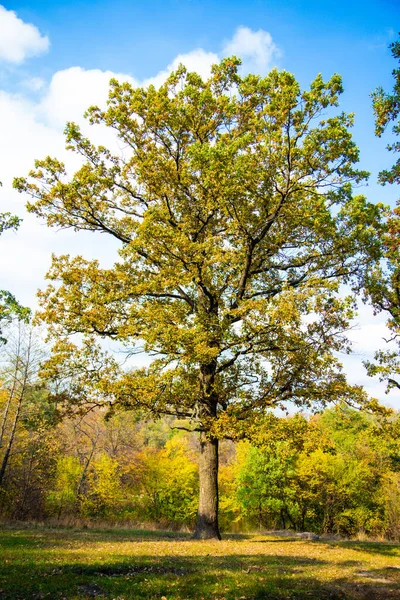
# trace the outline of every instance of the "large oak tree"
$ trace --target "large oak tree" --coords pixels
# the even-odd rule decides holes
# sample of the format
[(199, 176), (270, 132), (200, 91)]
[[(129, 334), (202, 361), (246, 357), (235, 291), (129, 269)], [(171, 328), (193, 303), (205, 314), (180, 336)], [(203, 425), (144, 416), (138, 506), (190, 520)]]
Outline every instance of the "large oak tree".
[[(92, 108), (87, 112), (91, 122), (113, 128), (124, 146), (124, 157), (92, 144), (72, 122), (66, 126), (68, 147), (83, 156), (83, 166), (70, 178), (63, 164), (52, 158), (39, 161), (27, 179), (16, 179), (16, 186), (35, 197), (28, 209), (45, 218), (50, 226), (100, 232), (120, 241), (119, 259), (112, 268), (102, 268), (99, 262), (65, 256), (55, 257), (48, 276), (52, 284), (41, 294), (42, 316), (56, 342), (46, 373), (65, 378), (74, 375), (74, 385), (84, 399), (124, 408), (144, 407), (156, 414), (173, 414), (187, 420), (200, 434), (200, 497), (196, 537), (218, 537), (218, 439), (240, 427), (245, 432), (249, 418), (290, 401), (302, 407), (333, 399), (352, 399), (360, 390), (348, 387), (334, 352), (348, 348), (344, 333), (352, 314), (352, 300), (338, 296), (340, 284), (356, 287), (367, 266), (380, 255), (376, 235), (381, 209), (352, 194), (352, 186), (368, 176), (354, 167), (359, 152), (351, 137), (352, 115), (334, 113), (342, 87), (338, 74), (325, 83), (319, 75), (305, 92), (289, 72), (273, 70), (267, 77), (239, 76), (237, 59), (226, 59), (214, 67), (207, 81), (181, 67), (159, 88), (136, 88), (112, 79), (107, 109)], [(95, 337), (115, 339), (132, 349), (140, 347), (155, 358), (148, 368), (122, 370), (93, 343)], [(83, 335), (83, 344), (73, 342), (73, 334)]]

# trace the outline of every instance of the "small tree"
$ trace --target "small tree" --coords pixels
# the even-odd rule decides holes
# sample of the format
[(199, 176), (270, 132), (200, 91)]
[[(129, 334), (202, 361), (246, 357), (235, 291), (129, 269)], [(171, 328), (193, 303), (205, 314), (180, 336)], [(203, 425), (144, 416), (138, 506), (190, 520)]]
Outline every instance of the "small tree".
[[(64, 165), (51, 157), (37, 162), (28, 179), (16, 179), (15, 186), (36, 198), (27, 207), (53, 226), (106, 233), (120, 242), (120, 260), (108, 269), (81, 257), (55, 256), (48, 277), (53, 282), (41, 296), (42, 316), (56, 342), (46, 373), (58, 377), (74, 376), (73, 393), (86, 401), (89, 390), (94, 403), (106, 402), (127, 409), (143, 406), (157, 415), (170, 414), (189, 420), (200, 435), (200, 495), (196, 537), (218, 537), (218, 439), (259, 411), (292, 402), (309, 406), (318, 401), (354, 397), (360, 390), (348, 388), (333, 351), (347, 349), (344, 332), (352, 315), (352, 300), (337, 296), (340, 283), (356, 285), (366, 266), (379, 255), (376, 233), (381, 209), (352, 194), (352, 186), (368, 176), (353, 167), (359, 156), (349, 130), (354, 118), (343, 113), (329, 117), (343, 88), (338, 74), (325, 83), (319, 75), (307, 91), (302, 91), (292, 74), (274, 70), (266, 77), (238, 75), (239, 60), (232, 58), (215, 65), (207, 81), (181, 67), (159, 88), (138, 88), (112, 80), (107, 110), (92, 107), (88, 112), (90, 122), (113, 128), (127, 150), (123, 158), (102, 147), (95, 147), (72, 122), (65, 128), (68, 147), (82, 156), (85, 164), (68, 180)], [(149, 368), (122, 371), (93, 344), (93, 337), (110, 338), (155, 356)], [(80, 351), (69, 337), (77, 332), (86, 338)]]
[(6, 471), (17, 435), (17, 430), (23, 414), (23, 410), (28, 403), (37, 383), (38, 368), (40, 359), (43, 359), (43, 353), (31, 328), (26, 328), (20, 321), (5, 350), (3, 350), (0, 356), (3, 368), (0, 372), (0, 390), (4, 391), (4, 402), (2, 408), (0, 431), (0, 489), (3, 485)]

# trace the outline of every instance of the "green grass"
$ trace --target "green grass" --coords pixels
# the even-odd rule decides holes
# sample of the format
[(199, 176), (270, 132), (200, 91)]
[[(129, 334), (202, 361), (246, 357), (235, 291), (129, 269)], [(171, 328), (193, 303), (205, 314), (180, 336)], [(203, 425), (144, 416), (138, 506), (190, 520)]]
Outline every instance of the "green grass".
[(119, 600), (137, 599), (178, 600), (189, 599), (262, 600), (302, 599), (327, 600), (352, 599), (379, 600), (400, 599), (400, 546), (386, 543), (350, 542), (314, 542), (295, 539), (256, 535), (248, 536), (226, 536), (222, 542), (192, 541), (189, 536), (168, 533), (118, 530), (25, 529), (21, 530), (5, 529), (0, 534), (0, 600), (13, 599), (66, 599), (70, 600), (100, 598)]

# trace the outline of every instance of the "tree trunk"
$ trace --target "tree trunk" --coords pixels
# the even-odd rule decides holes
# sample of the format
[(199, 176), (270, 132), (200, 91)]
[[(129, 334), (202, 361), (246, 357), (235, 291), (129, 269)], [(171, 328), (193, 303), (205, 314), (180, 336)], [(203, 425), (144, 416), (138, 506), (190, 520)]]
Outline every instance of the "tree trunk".
[[(7, 466), (10, 456), (21, 411), (23, 401), (25, 397), (25, 393), (29, 377), (29, 370), (31, 366), (32, 336), (32, 332), (30, 332), (23, 363), (20, 356), (21, 346), (21, 325), (20, 323), (17, 350), (17, 356), (16, 369), (14, 374), (15, 384), (13, 382), (13, 387), (11, 393), (11, 398), (13, 397), (15, 392), (17, 383), (19, 383), (21, 387), (17, 404), (16, 411), (7, 447), (3, 459), (0, 470), (0, 487), (2, 486)], [(18, 368), (21, 361), (24, 365), (23, 372), (21, 381), (18, 381)], [(4, 436), (3, 423), (5, 427), (5, 421), (3, 421), (1, 435)], [(6, 420), (7, 415), (5, 417)]]
[(3, 445), (3, 442), (7, 421), (8, 416), (13, 399), (16, 391), (18, 380), (18, 374), (20, 366), (20, 362), (21, 358), (20, 356), (21, 348), (21, 337), (19, 336), (17, 343), (17, 347), (16, 352), (17, 352), (15, 364), (14, 371), (12, 379), (12, 385), (4, 411), (2, 421), (0, 432), (0, 449)]
[(286, 530), (286, 523), (283, 508), (281, 508), (280, 512), (281, 522), (283, 530)]
[(221, 539), (218, 524), (218, 439), (208, 439), (202, 434), (200, 441), (199, 480), (200, 486), (199, 501), (199, 505), (196, 528), (194, 535), (194, 539)]
[(14, 441), (16, 430), (20, 415), (23, 397), (23, 390), (20, 396), (18, 403), (10, 436), (9, 440), (3, 460), (1, 465), (0, 472), (0, 488), (3, 484), (3, 481), (5, 474), (6, 469), (9, 459)]

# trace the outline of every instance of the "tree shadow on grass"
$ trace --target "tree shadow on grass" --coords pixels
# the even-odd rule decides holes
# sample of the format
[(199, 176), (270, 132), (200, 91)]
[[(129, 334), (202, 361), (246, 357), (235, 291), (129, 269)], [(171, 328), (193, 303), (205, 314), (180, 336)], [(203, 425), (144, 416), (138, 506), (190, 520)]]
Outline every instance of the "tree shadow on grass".
[(191, 541), (191, 535), (184, 532), (160, 531), (138, 530), (121, 530), (111, 529), (107, 530), (91, 528), (28, 528), (24, 529), (6, 530), (0, 533), (0, 545), (3, 549), (8, 548), (12, 549), (19, 546), (29, 548), (38, 548), (42, 549), (48, 547), (65, 547), (67, 543), (84, 542), (90, 539), (91, 542), (101, 541), (102, 543), (113, 542), (119, 543), (128, 542), (145, 542), (149, 541), (153, 542), (160, 541)]
[[(228, 543), (226, 547), (217, 543), (193, 542), (193, 548), (185, 542), (191, 541), (189, 536), (166, 532), (102, 530), (30, 530), (0, 534), (0, 543), (3, 550), (4, 562), (0, 564), (0, 600), (55, 600), (63, 598), (69, 600), (86, 600), (96, 597), (108, 600), (160, 600), (163, 596), (170, 600), (307, 600), (392, 600), (400, 598), (400, 570), (395, 566), (372, 570), (368, 568), (367, 560), (330, 560), (329, 548), (340, 548), (393, 557), (398, 556), (399, 545), (359, 542), (317, 542), (321, 545), (319, 557), (307, 557), (307, 545), (314, 547), (315, 542), (287, 539), (265, 540), (249, 535), (235, 535), (224, 538)], [(264, 553), (258, 554), (252, 542), (292, 542), (295, 556), (284, 553), (287, 546), (278, 547), (258, 546)], [(324, 573), (333, 565), (337, 570), (332, 581), (324, 581)], [(118, 543), (132, 543), (128, 550), (119, 551)], [(251, 544), (240, 547), (234, 543), (251, 539)], [(164, 542), (164, 545), (154, 544), (154, 554), (151, 546), (152, 542)], [(221, 548), (226, 548), (227, 555), (221, 555)], [(150, 548), (140, 543), (150, 543)]]
[(0, 538), (0, 545), (3, 550), (11, 550), (16, 549), (16, 550), (25, 548), (30, 549), (37, 547), (40, 542), (37, 537), (29, 536), (24, 535), (26, 534), (13, 533), (12, 535), (2, 536)]
[(352, 579), (341, 578), (336, 581), (336, 585), (342, 590), (346, 598), (355, 598), (358, 600), (398, 600), (400, 597), (400, 572), (392, 567), (388, 567), (379, 569), (366, 569), (362, 567), (355, 572)]
[(398, 556), (400, 559), (400, 545), (398, 544), (386, 542), (374, 542), (344, 541), (339, 542), (329, 542), (329, 545), (336, 547), (340, 547), (344, 549), (350, 549), (358, 551), (381, 555), (384, 556), (394, 557)]
[(328, 565), (327, 561), (300, 556), (242, 554), (225, 556), (128, 556), (123, 560), (112, 561), (87, 564), (83, 561), (61, 563), (57, 558), (44, 564), (22, 561), (4, 578), (4, 567), (0, 568), (1, 584), (0, 600), (38, 600), (64, 598), (70, 600), (87, 600), (95, 597), (107, 599), (130, 600), (158, 600), (164, 596), (168, 600), (223, 600), (311, 600), (393, 600), (400, 597), (400, 581), (397, 587), (391, 573), (373, 572), (361, 573), (357, 580), (338, 579), (331, 583), (324, 582), (318, 575), (318, 570)]
[[(193, 534), (185, 532), (177, 532), (165, 530), (151, 530), (131, 529), (122, 530), (114, 529), (57, 527), (43, 528), (31, 528), (24, 529), (10, 529), (0, 533), (0, 547), (12, 549), (18, 547), (40, 551), (49, 548), (54, 549), (58, 547), (62, 548), (69, 544), (91, 541), (91, 544), (102, 543), (119, 543), (166, 542), (188, 542), (193, 543)], [(291, 537), (279, 539), (255, 539), (258, 534), (227, 534), (223, 536), (223, 541), (244, 541), (277, 543), (300, 541)]]
[(291, 566), (306, 566), (325, 565), (325, 561), (313, 558), (296, 556), (292, 557), (285, 556), (265, 555), (250, 556), (246, 555), (212, 556), (205, 556), (167, 556), (157, 557), (153, 556), (131, 557), (125, 562), (114, 564), (90, 565), (68, 565), (64, 568), (64, 572), (103, 576), (134, 575), (143, 573), (166, 574), (186, 574), (200, 572), (204, 575), (204, 565), (208, 565), (211, 570), (217, 570), (225, 572), (238, 572), (245, 574), (262, 571), (266, 568), (282, 568), (284, 571)]

